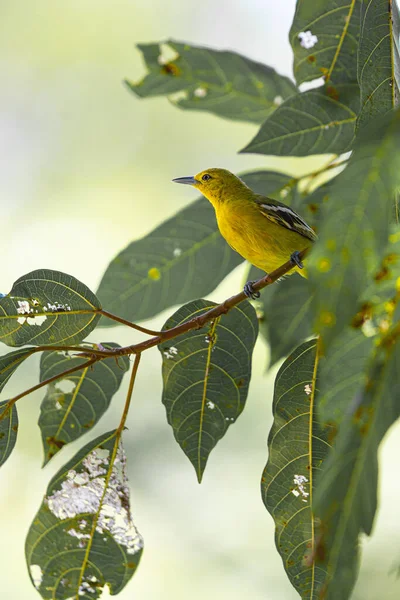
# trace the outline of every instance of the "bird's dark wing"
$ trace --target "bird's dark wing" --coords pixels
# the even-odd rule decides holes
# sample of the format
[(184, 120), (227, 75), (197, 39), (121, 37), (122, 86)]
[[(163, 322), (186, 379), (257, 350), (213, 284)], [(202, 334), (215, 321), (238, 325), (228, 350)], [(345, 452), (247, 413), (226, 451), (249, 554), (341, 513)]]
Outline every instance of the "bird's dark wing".
[(292, 230), (306, 238), (314, 242), (317, 238), (317, 235), (309, 225), (292, 209), (288, 206), (284, 204), (263, 196), (257, 196), (255, 200), (260, 210), (260, 213), (271, 221), (288, 229)]

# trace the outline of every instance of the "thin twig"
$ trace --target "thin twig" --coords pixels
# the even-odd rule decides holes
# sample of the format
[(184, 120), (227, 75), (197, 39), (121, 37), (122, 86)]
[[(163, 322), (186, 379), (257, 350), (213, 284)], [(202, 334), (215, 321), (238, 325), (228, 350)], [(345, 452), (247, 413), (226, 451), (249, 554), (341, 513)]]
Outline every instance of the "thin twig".
[(73, 346), (65, 345), (67, 346), (57, 345), (45, 345), (32, 348), (31, 354), (44, 351), (57, 352), (72, 352), (83, 355), (94, 355), (100, 358), (106, 358), (104, 357), (114, 356), (113, 350), (107, 349), (102, 350), (94, 348), (90, 346)]
[(103, 316), (122, 324), (132, 328), (146, 334), (154, 336), (159, 334), (161, 332), (148, 329), (131, 322), (109, 312), (103, 309), (98, 312)]
[[(144, 351), (158, 345), (163, 342), (177, 337), (192, 330), (202, 328), (209, 322), (226, 313), (240, 303), (247, 299), (246, 295), (242, 291), (202, 314), (187, 321), (173, 328), (157, 332), (155, 336), (133, 345), (105, 350), (93, 350), (89, 347), (86, 354), (84, 347), (66, 346), (40, 346), (32, 350), (32, 352), (49, 351), (67, 351), (80, 352), (82, 356), (96, 355), (88, 361), (52, 377), (36, 385), (8, 401), (6, 408), (0, 415), (0, 422), (14, 403), (21, 398), (40, 388), (69, 374), (92, 365), (97, 362), (106, 358), (124, 356), (134, 354), (135, 360), (133, 369), (136, 375), (140, 355)], [(270, 285), (295, 267), (290, 260), (252, 284), (254, 291), (258, 291)], [(301, 261), (309, 251), (309, 247), (298, 253)], [(125, 411), (122, 419), (126, 419)]]
[(126, 421), (128, 414), (133, 390), (138, 369), (141, 357), (141, 353), (137, 353), (135, 357), (131, 375), (127, 394), (123, 412), (120, 423), (117, 430), (117, 437), (120, 436), (125, 426)]
[(0, 421), (3, 420), (10, 409), (18, 400), (43, 387), (66, 376), (79, 370), (84, 369), (90, 366), (101, 359), (97, 358), (92, 359), (49, 378), (24, 391), (8, 401), (6, 407), (0, 415)]
[(115, 438), (113, 450), (110, 459), (104, 483), (104, 489), (96, 512), (93, 517), (91, 532), (87, 541), (85, 552), (81, 567), (77, 584), (77, 589), (80, 589), (81, 585), (89, 559), (90, 554), (96, 530), (101, 509), (102, 509), (105, 497), (107, 493), (116, 458), (120, 444), (121, 437), (129, 410), (130, 405), (137, 372), (141, 356), (141, 354), (136, 354), (135, 361), (132, 370), (124, 408), (120, 423), (115, 433)]
[[(119, 355), (134, 354), (142, 352), (163, 342), (174, 338), (195, 329), (199, 329), (209, 322), (226, 313), (240, 303), (247, 299), (246, 295), (242, 291), (202, 314), (168, 330), (164, 330), (157, 336), (134, 345), (128, 346), (124, 348), (116, 349), (115, 354)], [(278, 268), (252, 284), (253, 291), (258, 291), (270, 285), (286, 274), (294, 268), (293, 263), (289, 260)], [(299, 254), (299, 259), (301, 260), (309, 253), (309, 248), (304, 248)]]
[(320, 175), (330, 170), (341, 167), (347, 164), (350, 158), (347, 158), (337, 161), (338, 157), (336, 156), (334, 159), (330, 160), (328, 164), (313, 172), (308, 175), (303, 176), (301, 179), (309, 179), (309, 180), (304, 189), (303, 192), (307, 194), (309, 193), (312, 182)]

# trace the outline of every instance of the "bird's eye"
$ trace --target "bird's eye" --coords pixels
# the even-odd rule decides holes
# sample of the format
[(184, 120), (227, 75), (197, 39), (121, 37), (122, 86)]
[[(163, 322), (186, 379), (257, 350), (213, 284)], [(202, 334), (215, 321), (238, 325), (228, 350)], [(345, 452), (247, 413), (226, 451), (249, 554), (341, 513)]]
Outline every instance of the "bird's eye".
[(209, 174), (205, 174), (202, 176), (202, 180), (205, 181), (207, 181), (211, 179), (211, 176)]

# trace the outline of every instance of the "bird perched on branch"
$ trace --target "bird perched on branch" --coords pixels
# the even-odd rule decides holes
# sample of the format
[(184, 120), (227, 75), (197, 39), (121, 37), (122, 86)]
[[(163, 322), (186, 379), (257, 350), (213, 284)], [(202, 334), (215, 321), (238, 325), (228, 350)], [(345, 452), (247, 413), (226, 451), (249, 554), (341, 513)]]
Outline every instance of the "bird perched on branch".
[[(302, 263), (299, 258), (299, 251), (309, 247), (317, 238), (316, 234), (295, 211), (283, 203), (255, 193), (237, 176), (225, 169), (211, 168), (191, 177), (182, 177), (172, 180), (177, 183), (192, 185), (199, 190), (214, 206), (218, 226), (221, 234), (233, 249), (255, 266), (268, 273), (276, 269), (290, 259), (296, 268), (292, 270), (305, 277)], [(247, 296), (253, 298), (259, 297), (259, 292), (255, 292), (251, 285), (255, 282), (248, 282), (243, 289)]]

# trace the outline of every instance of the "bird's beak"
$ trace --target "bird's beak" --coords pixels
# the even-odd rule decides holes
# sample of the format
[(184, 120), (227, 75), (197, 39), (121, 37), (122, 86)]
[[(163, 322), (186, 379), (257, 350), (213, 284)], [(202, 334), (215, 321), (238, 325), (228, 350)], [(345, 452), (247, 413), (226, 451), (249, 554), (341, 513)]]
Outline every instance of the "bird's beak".
[(182, 184), (191, 185), (197, 185), (199, 182), (192, 176), (188, 176), (190, 177), (184, 177), (176, 178), (172, 180), (173, 182)]

